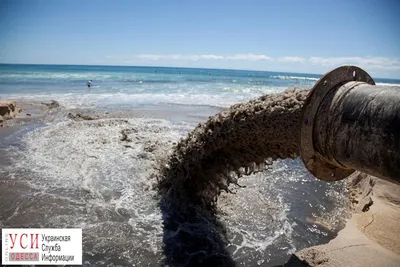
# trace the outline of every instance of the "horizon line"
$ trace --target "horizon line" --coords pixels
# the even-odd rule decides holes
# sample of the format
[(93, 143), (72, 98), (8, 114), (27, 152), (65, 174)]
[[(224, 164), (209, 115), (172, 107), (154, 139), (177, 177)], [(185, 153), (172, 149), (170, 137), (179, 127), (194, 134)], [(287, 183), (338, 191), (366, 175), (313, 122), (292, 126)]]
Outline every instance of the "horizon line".
[[(191, 69), (197, 69), (220, 70), (233, 70), (244, 71), (267, 72), (284, 73), (293, 74), (299, 74), (318, 75), (322, 77), (324, 75), (337, 68), (337, 67), (332, 68), (330, 71), (323, 74), (314, 73), (300, 72), (277, 71), (269, 70), (258, 70), (231, 68), (220, 68), (198, 67), (186, 67), (166, 66), (162, 66), (134, 65), (124, 65), (102, 64), (75, 64), (53, 63), (44, 63), (46, 64), (40, 63), (8, 63), (0, 62), (0, 65), (45, 65), (50, 66), (54, 65), (59, 66), (98, 66), (121, 67), (134, 67), (157, 68), (168, 68)], [(400, 78), (377, 77), (374, 79), (379, 79), (396, 80), (400, 81)]]

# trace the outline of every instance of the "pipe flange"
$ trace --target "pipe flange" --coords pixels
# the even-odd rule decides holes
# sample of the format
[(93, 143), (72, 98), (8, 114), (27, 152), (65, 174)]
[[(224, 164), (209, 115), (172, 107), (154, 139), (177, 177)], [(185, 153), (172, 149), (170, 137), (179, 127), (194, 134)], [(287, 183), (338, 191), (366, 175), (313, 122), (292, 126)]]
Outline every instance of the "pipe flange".
[(329, 162), (314, 149), (313, 135), (314, 123), (314, 118), (315, 118), (320, 105), (326, 95), (333, 89), (348, 82), (355, 81), (364, 82), (375, 86), (375, 83), (368, 73), (361, 69), (355, 66), (342, 66), (324, 75), (314, 86), (311, 90), (306, 100), (303, 110), (301, 130), (300, 152), (302, 160), (307, 169), (317, 178), (326, 181), (335, 181), (344, 179), (354, 172), (355, 170), (347, 168), (337, 162)]

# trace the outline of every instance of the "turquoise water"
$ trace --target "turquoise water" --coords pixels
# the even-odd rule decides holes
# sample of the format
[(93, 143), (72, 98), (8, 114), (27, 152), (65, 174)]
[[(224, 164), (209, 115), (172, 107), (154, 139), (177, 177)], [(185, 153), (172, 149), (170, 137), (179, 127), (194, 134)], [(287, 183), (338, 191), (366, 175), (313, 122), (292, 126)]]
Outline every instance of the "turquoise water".
[[(54, 99), (75, 106), (83, 106), (88, 105), (100, 106), (113, 104), (141, 105), (167, 103), (190, 105), (208, 105), (225, 107), (235, 103), (257, 97), (267, 93), (279, 92), (289, 87), (311, 88), (322, 75), (278, 72), (235, 70), (153, 67), (98, 66), (58, 65), (22, 65), (0, 64), (0, 97), (17, 98), (21, 97), (28, 98)], [(400, 80), (384, 79), (374, 79), (379, 83), (400, 84)], [(89, 90), (85, 85), (88, 80), (93, 80), (93, 87)]]
[[(98, 106), (118, 103), (123, 104), (136, 105), (166, 103), (193, 105), (201, 105), (226, 106), (267, 93), (281, 91), (289, 87), (311, 87), (318, 79), (320, 75), (236, 70), (199, 69), (177, 68), (149, 67), (88, 66), (44, 65), (4, 65), (0, 66), (0, 97), (44, 98), (54, 98), (60, 101), (80, 106), (87, 104)], [(93, 87), (89, 90), (85, 85), (88, 80), (93, 80)]]

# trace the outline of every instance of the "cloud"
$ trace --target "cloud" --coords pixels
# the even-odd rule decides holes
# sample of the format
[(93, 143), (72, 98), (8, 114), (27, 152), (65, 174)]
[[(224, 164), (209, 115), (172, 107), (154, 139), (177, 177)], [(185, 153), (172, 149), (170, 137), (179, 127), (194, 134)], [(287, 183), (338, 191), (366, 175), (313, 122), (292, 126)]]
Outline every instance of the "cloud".
[(135, 55), (131, 57), (140, 59), (149, 60), (154, 60), (152, 61), (161, 60), (185, 60), (196, 61), (201, 59), (214, 60), (220, 60), (224, 58), (222, 56), (214, 55), (197, 55), (191, 54), (187, 55), (173, 54), (162, 55), (156, 54), (142, 54), (138, 55)]
[(248, 53), (250, 54), (237, 54), (224, 57), (229, 60), (240, 60), (257, 61), (271, 61), (272, 59), (272, 58), (262, 54), (254, 54)]
[(201, 58), (204, 59), (208, 59), (221, 60), (225, 58), (223, 56), (215, 55), (201, 55)]
[(363, 67), (367, 67), (370, 69), (375, 69), (396, 70), (400, 70), (400, 59), (394, 59), (382, 57), (331, 57), (327, 58), (319, 57), (312, 57), (308, 59), (312, 64), (317, 65), (327, 66), (344, 65), (354, 65)]
[(300, 57), (296, 57), (286, 56), (288, 57), (284, 57), (278, 58), (278, 61), (283, 62), (299, 63), (303, 63), (307, 60), (304, 58)]

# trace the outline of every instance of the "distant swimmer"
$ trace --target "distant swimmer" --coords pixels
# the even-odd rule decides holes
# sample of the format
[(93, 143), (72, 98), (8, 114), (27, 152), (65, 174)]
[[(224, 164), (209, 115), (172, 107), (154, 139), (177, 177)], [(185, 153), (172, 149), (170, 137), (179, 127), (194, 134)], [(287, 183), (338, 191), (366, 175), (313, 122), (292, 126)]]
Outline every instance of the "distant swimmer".
[(92, 80), (89, 80), (87, 83), (87, 87), (90, 88), (92, 85)]

